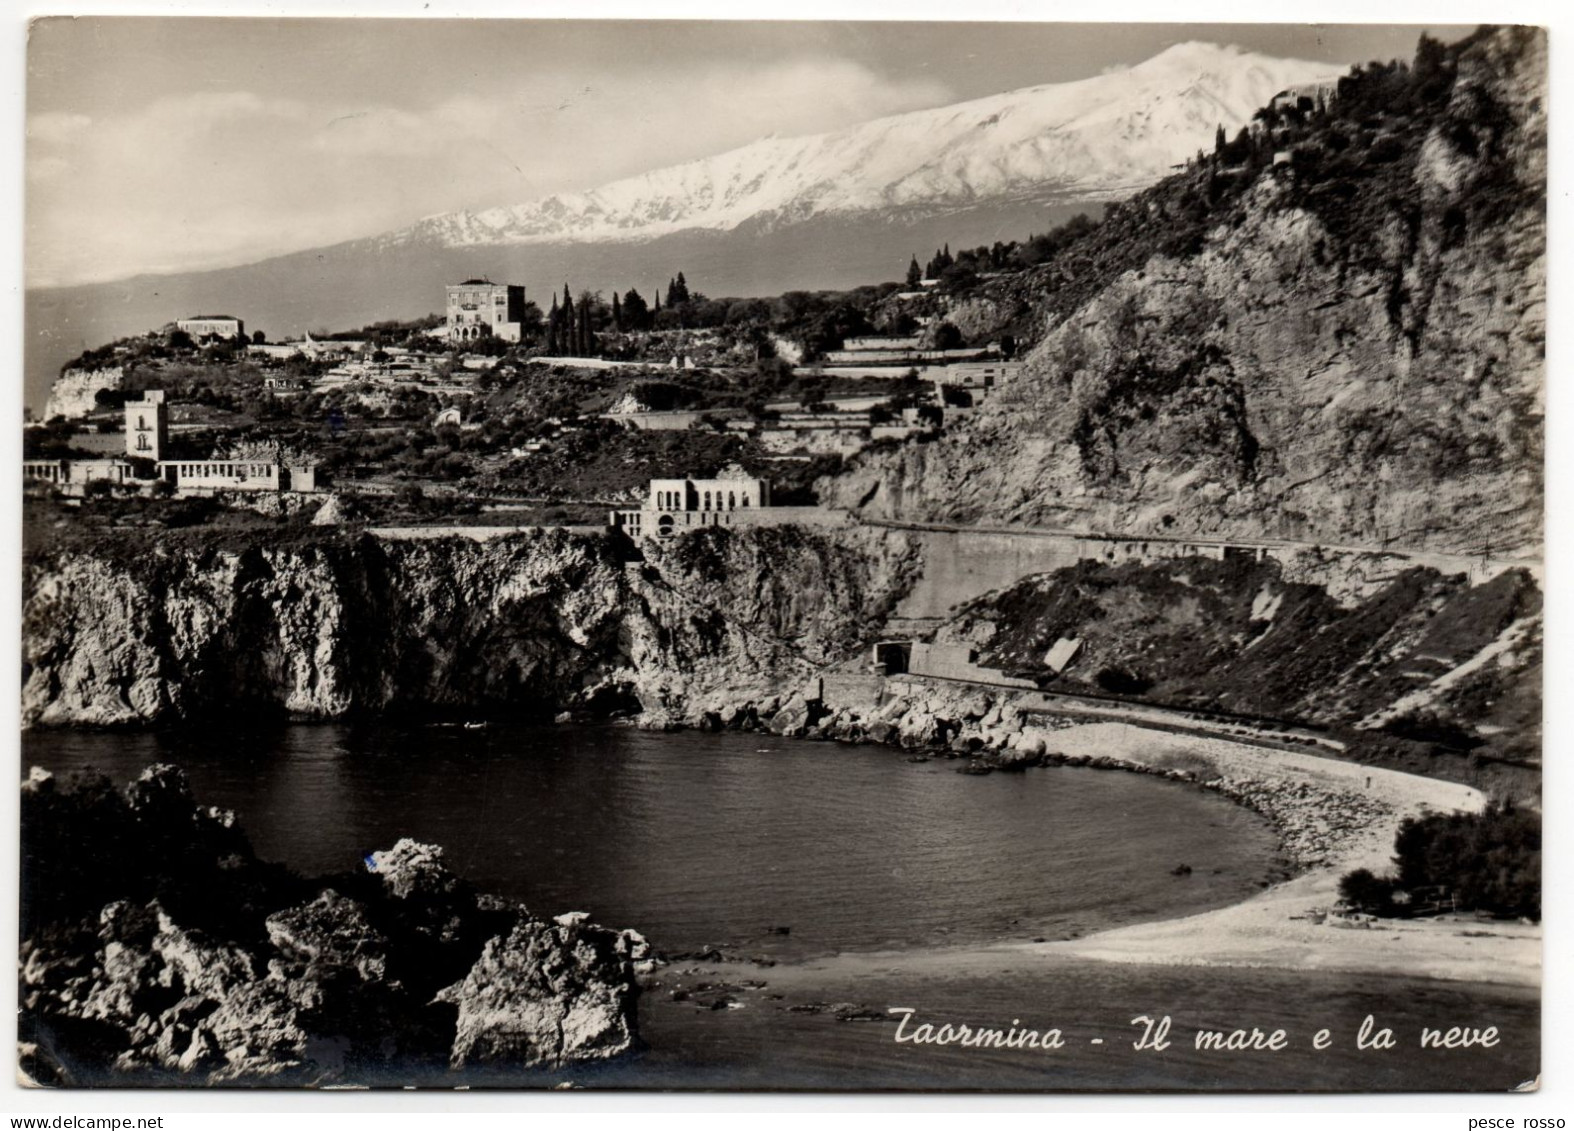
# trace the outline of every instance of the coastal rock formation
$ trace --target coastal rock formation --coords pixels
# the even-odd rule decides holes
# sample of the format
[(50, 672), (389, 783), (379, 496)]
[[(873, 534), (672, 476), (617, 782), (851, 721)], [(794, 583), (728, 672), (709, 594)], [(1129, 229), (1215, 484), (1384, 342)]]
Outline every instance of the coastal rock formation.
[(66, 368), (52, 383), (43, 415), (45, 422), (58, 416), (70, 419), (83, 417), (98, 408), (97, 396), (100, 391), (120, 389), (124, 376), (124, 368), (120, 366), (98, 369)]
[(19, 1028), (38, 1078), (81, 1084), (187, 1079), (208, 1084), (378, 1082), (385, 1071), (441, 1078), (448, 1071), (482, 1064), (507, 1069), (554, 1068), (621, 1055), (637, 1043), (635, 972), (649, 947), (636, 932), (606, 930), (575, 914), (544, 922), (519, 905), (478, 894), (442, 866), (440, 848), (407, 840), (372, 858), (367, 873), (339, 876), (325, 887), (256, 860), (230, 815), (195, 806), (179, 769), (154, 765), (121, 794), (92, 775), (65, 785), (37, 770), (23, 789), (24, 878)]
[(534, 920), (518, 923), (507, 936), (494, 936), (463, 980), (439, 992), (436, 999), (458, 1006), (457, 1030), (450, 1061), (455, 1069), (473, 1065), (547, 1065), (617, 1055), (633, 1044), (636, 987), (632, 979), (608, 980), (607, 969), (625, 969), (648, 954), (648, 944), (634, 931), (613, 935), (570, 914), (549, 924)]
[[(783, 736), (880, 742), (927, 750), (962, 740), (1020, 753), (1038, 737), (1004, 699), (992, 713), (961, 702), (902, 711), (894, 687), (861, 673), (868, 647), (923, 566), (914, 533), (857, 527), (826, 531), (774, 527), (738, 530), (711, 527), (645, 549), (643, 561), (627, 561), (613, 539), (548, 530), (490, 540), (341, 538), (326, 532), (279, 549), (180, 548), (134, 560), (106, 545), (33, 555), (26, 566), (24, 720), (36, 724), (145, 724), (236, 709), (322, 719), (385, 712), (523, 712), (548, 717), (635, 715), (646, 728), (763, 729)], [(1079, 640), (1076, 663), (1046, 687), (1337, 729), (1348, 740), (1539, 762), (1541, 587), (1524, 569), (1480, 582), (1379, 556), (1355, 586), (1340, 571), (1237, 558), (1083, 563), (1031, 576), (962, 606), (935, 633), (937, 644), (974, 649), (984, 670), (1051, 676), (1044, 657), (1059, 639)], [(389, 859), (390, 874), (414, 874), (420, 862)]]
[(34, 552), (25, 564), (24, 719), (37, 724), (125, 725), (243, 709), (319, 719), (398, 710), (629, 711), (691, 723), (723, 703), (762, 699), (858, 647), (910, 585), (918, 565), (906, 536), (867, 530), (820, 531), (778, 527), (736, 530), (713, 528), (646, 551), (646, 561), (629, 561), (615, 539), (549, 529), (481, 542), (466, 539), (339, 538), (330, 530), (279, 549), (164, 538), (150, 555), (117, 537)]
[(1545, 324), (1545, 35), (1518, 27), (1477, 36), (1445, 53), (1431, 79), (1406, 71), (1402, 97), (1371, 96), (1371, 115), (1329, 119), (1283, 141), (1264, 136), (1257, 162), (1206, 161), (1114, 209), (1097, 229), (1045, 267), (992, 284), (958, 303), (957, 318), (986, 334), (1013, 324), (1035, 341), (1022, 373), (935, 442), (874, 451), (854, 459), (848, 473), (818, 485), (823, 498), (872, 516), (955, 522), (1010, 523), (1130, 533), (1260, 537), (1471, 552), (1535, 551), (1541, 541), (1541, 427)]

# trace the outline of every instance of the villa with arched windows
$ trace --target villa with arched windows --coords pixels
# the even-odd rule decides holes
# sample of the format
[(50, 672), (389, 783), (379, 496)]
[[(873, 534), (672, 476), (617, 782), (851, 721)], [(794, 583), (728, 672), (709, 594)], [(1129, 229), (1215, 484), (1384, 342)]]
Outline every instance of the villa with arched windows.
[(765, 479), (741, 477), (736, 478), (698, 479), (652, 479), (646, 509), (664, 512), (727, 512), (770, 505), (769, 484)]
[(772, 505), (769, 481), (736, 471), (725, 471), (716, 479), (651, 479), (646, 501), (640, 509), (612, 512), (610, 524), (633, 537), (668, 538), (691, 528), (706, 526), (751, 526), (794, 522), (820, 524), (845, 522), (846, 515), (816, 507), (777, 507)]
[(712, 479), (656, 479), (651, 481), (646, 503), (632, 523), (614, 521), (614, 525), (635, 526), (638, 533), (666, 537), (692, 526), (715, 525), (731, 525), (736, 513), (770, 507), (770, 489), (766, 479), (738, 476)]

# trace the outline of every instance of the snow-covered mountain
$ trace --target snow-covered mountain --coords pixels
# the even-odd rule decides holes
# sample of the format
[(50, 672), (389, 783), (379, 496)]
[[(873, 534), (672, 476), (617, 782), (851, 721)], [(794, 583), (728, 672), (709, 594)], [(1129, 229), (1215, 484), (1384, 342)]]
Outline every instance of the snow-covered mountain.
[(233, 310), (273, 337), (441, 310), (444, 284), (482, 274), (528, 285), (530, 295), (548, 295), (564, 285), (605, 291), (658, 286), (680, 270), (708, 295), (745, 296), (854, 286), (899, 278), (910, 256), (945, 243), (964, 248), (1044, 231), (1103, 200), (1125, 196), (1159, 180), (1200, 148), (1211, 148), (1218, 125), (1232, 133), (1281, 90), (1334, 77), (1340, 67), (1279, 59), (1210, 44), (1187, 42), (1127, 69), (1072, 83), (1042, 86), (885, 118), (828, 134), (762, 140), (727, 153), (608, 184), (598, 189), (509, 207), (434, 216), (398, 231), (227, 268), (28, 291), (27, 397), (41, 409), (61, 364), (82, 350), (205, 308)]
[(517, 244), (646, 240), (687, 230), (729, 231), (745, 226), (765, 230), (815, 217), (846, 217), (884, 211), (945, 211), (1008, 200), (1103, 200), (1127, 195), (1154, 182), (1213, 140), (1220, 124), (1232, 134), (1280, 90), (1336, 76), (1340, 69), (1325, 63), (1275, 58), (1229, 46), (1192, 42), (1174, 46), (1136, 66), (1075, 82), (1038, 86), (933, 109), (890, 116), (829, 133), (789, 138), (769, 137), (732, 151), (622, 180), (586, 192), (562, 194), (519, 205), (437, 215), (382, 238), (390, 243), (420, 242), (450, 247)]

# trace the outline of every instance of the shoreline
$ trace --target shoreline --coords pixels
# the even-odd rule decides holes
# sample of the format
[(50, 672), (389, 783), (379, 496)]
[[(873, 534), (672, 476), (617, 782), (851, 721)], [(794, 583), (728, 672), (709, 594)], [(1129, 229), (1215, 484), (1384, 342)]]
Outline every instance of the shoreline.
[[(1065, 942), (1026, 945), (1023, 949), (1117, 962), (1169, 965), (1268, 967), (1391, 974), (1536, 987), (1541, 983), (1541, 925), (1457, 915), (1405, 921), (1333, 916), (1339, 878), (1355, 868), (1390, 871), (1395, 833), (1404, 819), (1432, 811), (1481, 811), (1487, 800), (1479, 791), (1459, 784), (1307, 754), (1276, 751), (1218, 739), (1153, 732), (1123, 724), (1094, 724), (1057, 733), (1059, 742), (1151, 770), (1176, 756), (1212, 759), (1222, 772), (1220, 791), (1234, 797), (1244, 782), (1275, 780), (1309, 799), (1292, 820), (1308, 817), (1316, 824), (1332, 823), (1341, 802), (1370, 797), (1383, 815), (1365, 825), (1349, 823), (1312, 837), (1322, 855), (1302, 874), (1232, 906), (1181, 918), (1126, 926)], [(1264, 814), (1278, 826), (1286, 817)]]
[(1532, 989), (1541, 987), (1541, 926), (1460, 914), (1407, 921), (1334, 914), (1339, 878), (1352, 869), (1389, 870), (1395, 833), (1404, 819), (1432, 811), (1481, 810), (1486, 796), (1465, 785), (1319, 756), (1114, 722), (1096, 722), (1055, 729), (1053, 762), (1164, 776), (1208, 788), (1263, 815), (1280, 835), (1282, 850), (1302, 873), (1233, 904), (1193, 914), (1108, 928), (1078, 938), (1052, 941), (964, 943), (926, 950), (847, 951), (776, 968), (774, 981), (808, 982), (815, 974), (837, 976), (941, 970), (957, 975), (1021, 974), (1023, 961), (1063, 958), (1145, 966), (1224, 967), (1386, 975)]
[[(1022, 961), (1062, 958), (1148, 966), (1230, 967), (1377, 974), (1533, 988), (1541, 985), (1541, 926), (1461, 914), (1409, 921), (1334, 915), (1339, 877), (1355, 868), (1388, 871), (1395, 833), (1404, 819), (1427, 811), (1480, 810), (1487, 800), (1480, 791), (1461, 784), (1324, 756), (1211, 736), (1156, 729), (1134, 722), (1028, 719), (1009, 705), (1015, 695), (981, 697), (975, 687), (945, 693), (946, 703), (898, 698), (874, 715), (888, 720), (889, 740), (759, 727), (778, 738), (901, 748), (932, 757), (975, 758), (1000, 770), (1061, 765), (1141, 773), (1207, 789), (1265, 817), (1280, 840), (1280, 856), (1297, 874), (1233, 903), (1194, 913), (1103, 928), (1075, 938), (1039, 942), (992, 939), (943, 944), (938, 947), (848, 951), (788, 960), (775, 967), (773, 979), (799, 981), (816, 971), (859, 972), (940, 969), (984, 974), (1009, 968), (1020, 974)], [(916, 731), (954, 718), (958, 735), (983, 739), (966, 755), (943, 740), (916, 742)], [(925, 727), (910, 726), (909, 709), (929, 720)], [(732, 729), (667, 723), (660, 729)], [(636, 717), (612, 725), (649, 726)]]

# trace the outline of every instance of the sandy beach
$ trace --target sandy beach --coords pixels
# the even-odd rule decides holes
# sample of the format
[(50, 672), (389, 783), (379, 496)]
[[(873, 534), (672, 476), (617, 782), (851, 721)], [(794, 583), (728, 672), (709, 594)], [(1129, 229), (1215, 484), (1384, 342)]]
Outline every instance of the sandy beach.
[(1395, 833), (1403, 819), (1428, 812), (1479, 811), (1487, 802), (1481, 792), (1462, 785), (1349, 762), (1211, 738), (1104, 721), (1044, 732), (1052, 748), (1068, 756), (1106, 759), (1146, 771), (1182, 771), (1263, 813), (1279, 830), (1287, 856), (1307, 871), (1240, 903), (1186, 917), (1125, 926), (1070, 940), (981, 944), (912, 951), (850, 952), (776, 968), (771, 979), (775, 985), (810, 985), (817, 979), (899, 972), (967, 976), (1009, 971), (1019, 975), (1034, 958), (1092, 959), (1111, 963), (1234, 967), (1396, 975), (1534, 988), (1541, 980), (1541, 926), (1462, 915), (1413, 920), (1382, 920), (1334, 915), (1339, 877), (1356, 868), (1389, 871)]
[[(1244, 966), (1393, 973), (1442, 979), (1536, 986), (1541, 979), (1541, 927), (1510, 921), (1480, 921), (1464, 915), (1414, 920), (1354, 921), (1328, 914), (1338, 901), (1338, 878), (1354, 868), (1389, 871), (1394, 837), (1402, 820), (1428, 812), (1479, 811), (1487, 801), (1480, 792), (1461, 785), (1348, 762), (1118, 724), (1095, 724), (1055, 732), (1056, 743), (1068, 754), (1102, 755), (1143, 767), (1162, 768), (1203, 758), (1216, 766), (1228, 792), (1235, 793), (1243, 782), (1275, 783), (1279, 796), (1288, 790), (1307, 799), (1313, 812), (1267, 812), (1291, 846), (1311, 842), (1320, 857), (1307, 872), (1239, 904), (1185, 918), (1127, 926), (1076, 940), (1030, 946), (1034, 950), (1118, 962)], [(1332, 817), (1362, 802), (1374, 803), (1381, 816), (1360, 826), (1342, 826)]]

